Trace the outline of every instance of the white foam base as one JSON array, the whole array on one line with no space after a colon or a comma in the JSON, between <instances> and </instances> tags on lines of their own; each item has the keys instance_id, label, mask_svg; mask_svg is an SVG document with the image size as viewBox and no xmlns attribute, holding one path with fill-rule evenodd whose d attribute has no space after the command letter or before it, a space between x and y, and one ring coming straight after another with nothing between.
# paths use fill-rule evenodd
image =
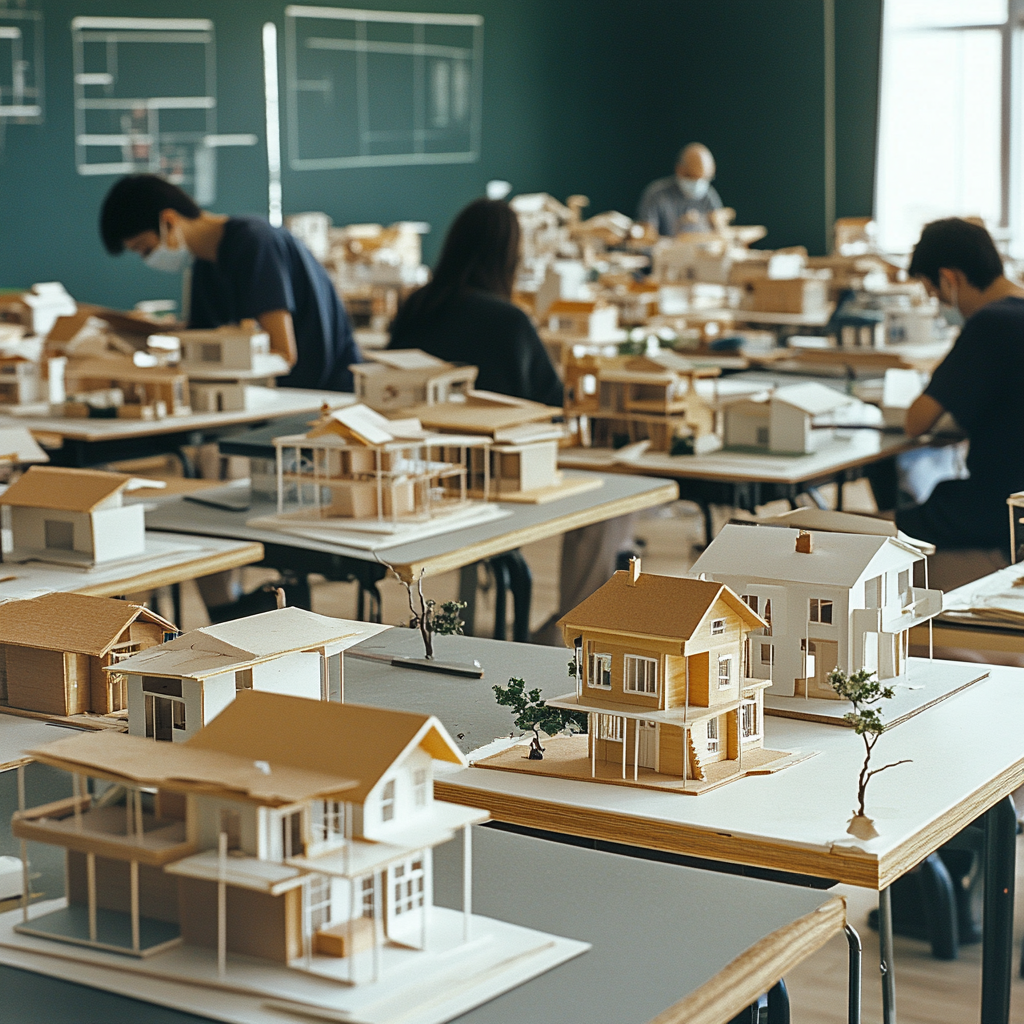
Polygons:
<instances>
[{"instance_id":1,"label":"white foam base","mask_svg":"<svg viewBox=\"0 0 1024 1024\"><path fill-rule=\"evenodd\" d=\"M390 945L383 947L380 979L372 982L372 952L359 953L353 960L358 985L347 984L349 960L320 956L312 957L313 973L306 972L304 959L289 968L266 960L229 954L225 978L219 978L214 950L182 945L144 959L23 935L14 930L23 918L20 909L0 915L0 963L234 1024L294 1024L297 1018L377 1024L442 1024L588 950L590 945L476 915L472 917L470 942L463 943L463 915L459 911L432 907L428 922L427 952ZM32 905L32 918L66 905L64 899Z\"/></svg>"}]
</instances>

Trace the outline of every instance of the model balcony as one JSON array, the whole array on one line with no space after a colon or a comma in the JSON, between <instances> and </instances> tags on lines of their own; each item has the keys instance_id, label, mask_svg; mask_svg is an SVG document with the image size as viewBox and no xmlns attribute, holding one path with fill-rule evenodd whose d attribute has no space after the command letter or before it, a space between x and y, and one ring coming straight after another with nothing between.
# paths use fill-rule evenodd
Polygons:
<instances>
[{"instance_id":1,"label":"model balcony","mask_svg":"<svg viewBox=\"0 0 1024 1024\"><path fill-rule=\"evenodd\" d=\"M942 591L914 587L909 591L910 601L901 608L894 606L886 606L881 611L881 628L884 633L899 633L925 622L942 612Z\"/></svg>"}]
</instances>

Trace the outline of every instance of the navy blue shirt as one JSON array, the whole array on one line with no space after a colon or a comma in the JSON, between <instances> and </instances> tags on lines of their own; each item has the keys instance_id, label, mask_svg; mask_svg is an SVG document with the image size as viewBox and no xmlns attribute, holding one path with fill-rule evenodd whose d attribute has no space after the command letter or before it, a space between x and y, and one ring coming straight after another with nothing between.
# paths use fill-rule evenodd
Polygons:
<instances>
[{"instance_id":1,"label":"navy blue shirt","mask_svg":"<svg viewBox=\"0 0 1024 1024\"><path fill-rule=\"evenodd\" d=\"M213 328L284 309L292 316L298 359L290 373L277 379L279 384L291 387L352 392L354 379L348 365L362 361L352 334L351 324L326 272L303 244L283 228L276 228L258 217L230 217L226 222L215 262L196 259L192 269L190 328Z\"/></svg>"}]
</instances>

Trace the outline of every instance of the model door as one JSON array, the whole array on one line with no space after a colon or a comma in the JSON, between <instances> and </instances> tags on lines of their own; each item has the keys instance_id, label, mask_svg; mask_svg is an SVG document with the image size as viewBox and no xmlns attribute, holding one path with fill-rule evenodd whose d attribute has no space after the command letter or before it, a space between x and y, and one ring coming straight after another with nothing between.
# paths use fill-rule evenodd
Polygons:
<instances>
[{"instance_id":1,"label":"model door","mask_svg":"<svg viewBox=\"0 0 1024 1024\"><path fill-rule=\"evenodd\" d=\"M657 770L657 723L649 721L641 720L638 723L639 749L638 754L638 765L652 770Z\"/></svg>"},{"instance_id":2,"label":"model door","mask_svg":"<svg viewBox=\"0 0 1024 1024\"><path fill-rule=\"evenodd\" d=\"M428 904L429 880L429 852L424 851L387 868L386 910L386 933L389 940L408 946L422 948L425 932L425 909Z\"/></svg>"},{"instance_id":3,"label":"model door","mask_svg":"<svg viewBox=\"0 0 1024 1024\"><path fill-rule=\"evenodd\" d=\"M157 740L166 741L172 741L172 725L173 701L168 698L146 693L146 736Z\"/></svg>"},{"instance_id":4,"label":"model door","mask_svg":"<svg viewBox=\"0 0 1024 1024\"><path fill-rule=\"evenodd\" d=\"M838 665L838 642L818 640L813 645L816 649L813 674L816 686L820 689L831 692L831 686L828 680L829 673Z\"/></svg>"}]
</instances>

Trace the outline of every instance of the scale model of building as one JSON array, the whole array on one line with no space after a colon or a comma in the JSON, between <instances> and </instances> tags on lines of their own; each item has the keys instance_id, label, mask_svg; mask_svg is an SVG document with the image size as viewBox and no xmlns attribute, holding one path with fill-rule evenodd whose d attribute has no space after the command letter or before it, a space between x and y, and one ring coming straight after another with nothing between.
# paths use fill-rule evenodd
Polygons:
<instances>
[{"instance_id":1,"label":"scale model of building","mask_svg":"<svg viewBox=\"0 0 1024 1024\"><path fill-rule=\"evenodd\" d=\"M177 368L166 366L138 366L126 355L100 358L69 358L64 371L64 389L67 395L62 411L65 416L87 417L103 410L119 418L151 420L191 414L192 410L189 400L187 376Z\"/></svg>"},{"instance_id":2,"label":"scale model of building","mask_svg":"<svg viewBox=\"0 0 1024 1024\"><path fill-rule=\"evenodd\" d=\"M450 363L420 350L368 350L364 353L368 361L350 366L353 375L355 396L358 401L381 413L392 413L413 407L437 405L465 395L473 387L478 373L478 367Z\"/></svg>"}]
</instances>

